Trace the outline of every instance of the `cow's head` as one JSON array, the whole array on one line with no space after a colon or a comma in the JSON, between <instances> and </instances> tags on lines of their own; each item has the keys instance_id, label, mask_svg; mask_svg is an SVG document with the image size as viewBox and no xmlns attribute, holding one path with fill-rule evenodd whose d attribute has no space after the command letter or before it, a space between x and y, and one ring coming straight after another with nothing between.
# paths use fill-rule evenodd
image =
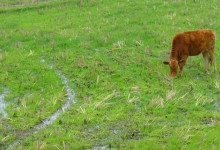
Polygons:
<instances>
[{"instance_id":1,"label":"cow's head","mask_svg":"<svg viewBox=\"0 0 220 150\"><path fill-rule=\"evenodd\" d=\"M164 61L163 63L170 66L170 75L175 78L177 74L178 66L178 61L173 59L169 60L171 61Z\"/></svg>"}]
</instances>

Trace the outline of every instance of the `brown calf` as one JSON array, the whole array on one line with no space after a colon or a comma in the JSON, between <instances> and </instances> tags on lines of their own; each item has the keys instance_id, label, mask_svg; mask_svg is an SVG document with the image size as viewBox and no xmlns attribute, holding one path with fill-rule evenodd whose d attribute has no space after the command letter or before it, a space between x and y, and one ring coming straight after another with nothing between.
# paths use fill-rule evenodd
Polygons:
<instances>
[{"instance_id":1,"label":"brown calf","mask_svg":"<svg viewBox=\"0 0 220 150\"><path fill-rule=\"evenodd\" d=\"M178 68L179 65L180 71L180 76L182 76L182 71L188 57L189 56L195 56L200 54L202 52L205 63L205 71L208 72L209 64L210 63L213 65L215 73L216 71L216 67L214 59L214 51L215 39L215 35L212 30L195 30L197 31L192 31L180 33L175 35L172 42L172 47L170 55L170 61L165 61L162 63L167 64L170 66L170 72L171 76L176 77Z\"/></svg>"}]
</instances>

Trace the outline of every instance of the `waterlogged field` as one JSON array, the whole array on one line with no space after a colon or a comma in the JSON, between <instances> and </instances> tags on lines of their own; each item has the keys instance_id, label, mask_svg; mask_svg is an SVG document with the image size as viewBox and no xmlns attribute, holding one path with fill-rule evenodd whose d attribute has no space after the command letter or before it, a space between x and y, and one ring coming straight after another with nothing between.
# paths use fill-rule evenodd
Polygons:
<instances>
[{"instance_id":1,"label":"waterlogged field","mask_svg":"<svg viewBox=\"0 0 220 150\"><path fill-rule=\"evenodd\" d=\"M0 149L113 149L220 149L220 77L219 73L220 63L220 19L220 0L204 1L199 0L189 1L171 0L167 1L159 0L155 1L139 0L120 0L116 1L102 0L30 1L26 0L16 1L4 0L0 5L0 118ZM192 57L188 60L183 73L183 77L175 79L173 83L169 75L169 68L161 63L169 58L169 53L172 38L176 33L196 29L213 29L216 34L216 54L217 74L212 73L214 68L210 68L210 74L204 74L204 64L202 56Z\"/></svg>"}]
</instances>

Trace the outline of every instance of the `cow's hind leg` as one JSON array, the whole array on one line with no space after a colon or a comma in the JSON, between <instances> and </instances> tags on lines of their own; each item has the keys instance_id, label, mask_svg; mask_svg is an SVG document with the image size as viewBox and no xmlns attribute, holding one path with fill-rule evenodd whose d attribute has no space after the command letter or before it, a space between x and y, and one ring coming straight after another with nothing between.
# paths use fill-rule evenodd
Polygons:
<instances>
[{"instance_id":1,"label":"cow's hind leg","mask_svg":"<svg viewBox=\"0 0 220 150\"><path fill-rule=\"evenodd\" d=\"M206 52L201 53L203 54L203 56L205 63L205 70L207 74L208 72L210 59L209 56L209 54L210 53Z\"/></svg>"},{"instance_id":2,"label":"cow's hind leg","mask_svg":"<svg viewBox=\"0 0 220 150\"><path fill-rule=\"evenodd\" d=\"M214 50L210 51L209 52L209 57L210 55L209 63L212 63L210 64L214 67L214 71L216 74L216 66L214 56Z\"/></svg>"}]
</instances>

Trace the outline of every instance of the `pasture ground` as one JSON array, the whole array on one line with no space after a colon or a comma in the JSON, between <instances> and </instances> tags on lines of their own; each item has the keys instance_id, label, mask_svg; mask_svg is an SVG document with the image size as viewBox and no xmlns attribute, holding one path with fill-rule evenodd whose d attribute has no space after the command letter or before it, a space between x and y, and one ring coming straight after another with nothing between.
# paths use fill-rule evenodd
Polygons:
<instances>
[{"instance_id":1,"label":"pasture ground","mask_svg":"<svg viewBox=\"0 0 220 150\"><path fill-rule=\"evenodd\" d=\"M139 0L73 0L53 1L37 1L32 3L27 0L20 1L4 0L0 5L0 92L9 91L5 99L7 106L7 118L0 116L0 149L4 149L18 139L23 139L13 148L18 149L91 149L102 147L118 149L220 149L220 77L219 73L220 63L220 19L220 0L205 1L201 0L192 1L170 0L166 1L160 0L155 1ZM201 56L188 58L182 77L175 80L173 86L169 74L169 68L161 63L169 58L169 53L172 38L176 33L195 29L213 29L216 34L216 55L217 73L213 74L213 67L208 75L204 73L204 62ZM52 124L33 134L27 136L23 135L58 109L67 99L66 91L61 79L55 72L57 69L69 80L68 85L75 91L77 102L68 110L59 116ZM54 65L51 70L46 63Z\"/></svg>"}]
</instances>

